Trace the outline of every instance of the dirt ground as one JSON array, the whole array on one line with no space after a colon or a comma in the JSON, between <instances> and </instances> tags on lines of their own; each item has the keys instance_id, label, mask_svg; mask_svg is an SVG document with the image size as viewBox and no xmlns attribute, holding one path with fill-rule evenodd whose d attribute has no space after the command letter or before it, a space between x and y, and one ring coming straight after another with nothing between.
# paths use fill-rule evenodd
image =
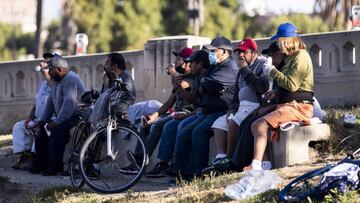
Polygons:
<instances>
[{"instance_id":1,"label":"dirt ground","mask_svg":"<svg viewBox=\"0 0 360 203\"><path fill-rule=\"evenodd\" d=\"M56 186L71 186L70 180L55 176L48 177L37 174L32 174L26 171L20 170L15 170L10 167L16 162L17 156L12 153L11 140L11 135L0 135L0 177L4 177L8 178L11 184L7 183L5 186L3 181L0 178L0 188L8 188L4 190L0 189L0 202L23 202L29 201L32 196L37 193L46 189L55 187ZM165 177L156 179L147 178L143 177L132 189L134 191L145 191L151 193L156 193L171 189L172 186L168 183L170 179ZM89 187L84 186L85 191L93 192ZM119 194L118 196L125 195L123 194Z\"/></svg>"},{"instance_id":2,"label":"dirt ground","mask_svg":"<svg viewBox=\"0 0 360 203\"><path fill-rule=\"evenodd\" d=\"M71 186L70 180L55 176L49 177L31 174L26 171L12 169L11 166L16 160L17 156L12 153L11 140L11 135L0 135L0 189L0 202L29 202L35 194L46 189L58 186ZM336 161L337 159L328 155L324 159L312 150L310 154L312 162L304 165L297 165L276 170L276 171L281 177L285 179L285 183L289 182L292 179L310 170L324 166L326 162ZM140 180L138 184L131 189L136 192L141 192L144 194L152 196L157 196L157 194L162 194L161 197L165 193L170 194L176 190L173 186L169 184L169 178L152 179L144 177ZM85 186L84 188L85 192L94 192ZM115 196L113 195L110 197L120 197L126 194L122 193ZM98 196L109 197L108 195L94 194ZM2 180L1 177L9 178L9 181Z\"/></svg>"}]
</instances>

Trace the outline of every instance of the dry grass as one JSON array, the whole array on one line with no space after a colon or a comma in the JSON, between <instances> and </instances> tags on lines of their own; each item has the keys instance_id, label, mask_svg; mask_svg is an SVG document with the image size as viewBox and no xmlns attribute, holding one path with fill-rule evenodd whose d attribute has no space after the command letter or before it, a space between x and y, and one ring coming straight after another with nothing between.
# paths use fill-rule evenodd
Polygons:
<instances>
[{"instance_id":1,"label":"dry grass","mask_svg":"<svg viewBox=\"0 0 360 203\"><path fill-rule=\"evenodd\" d=\"M233 173L217 177L211 176L201 180L197 179L189 183L180 182L178 187L171 188L167 190L158 192L135 192L130 190L125 193L115 196L106 196L93 193L87 193L67 187L55 187L37 194L31 199L31 202L107 202L111 203L118 202L230 202L234 201L224 196L224 188L227 185L237 181L245 174L243 173ZM275 170L284 180L280 188L290 182L293 178L297 177L306 172L324 166L326 162L336 162L346 154L348 150L353 150L360 147L360 125L349 126L345 127L342 121L344 115L348 113L355 115L360 119L360 107L350 107L342 108L331 108L326 109L328 116L326 122L330 125L332 134L328 142L312 143L312 147L316 150L311 150L314 155L314 164L298 165ZM356 190L343 195L335 193L325 197L323 202L360 202L360 195ZM277 202L278 188L256 196L243 201L244 202ZM0 136L0 147L11 144L11 136ZM317 202L311 200L307 202ZM341 141L348 137L345 141Z\"/></svg>"},{"instance_id":2,"label":"dry grass","mask_svg":"<svg viewBox=\"0 0 360 203\"><path fill-rule=\"evenodd\" d=\"M12 135L0 135L0 148L7 147L12 145Z\"/></svg>"}]
</instances>

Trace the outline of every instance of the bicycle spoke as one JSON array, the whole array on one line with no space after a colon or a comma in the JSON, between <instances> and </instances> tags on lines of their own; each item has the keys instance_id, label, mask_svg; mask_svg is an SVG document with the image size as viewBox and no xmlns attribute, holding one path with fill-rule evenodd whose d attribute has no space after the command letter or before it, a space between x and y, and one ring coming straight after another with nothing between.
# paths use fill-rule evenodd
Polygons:
<instances>
[{"instance_id":1,"label":"bicycle spoke","mask_svg":"<svg viewBox=\"0 0 360 203\"><path fill-rule=\"evenodd\" d=\"M84 144L80 154L80 163L81 173L84 175L86 183L93 189L99 192L108 193L114 193L123 191L133 186L142 176L146 167L146 163L137 164L135 157L129 157L128 152L137 149L141 155L141 157L145 157L146 153L145 146L137 132L126 127L118 126L118 129L114 130L114 134L112 136L111 145L110 147L114 156L114 159L108 157L106 149L107 141L103 139L104 137L101 130L91 134ZM126 164L134 165L135 171L129 174L125 173L124 169L127 165ZM96 163L96 169L92 167L92 170L85 170L87 166L91 166L92 163ZM125 134L127 135L126 140L120 135ZM141 158L142 163L146 161ZM90 178L95 176L97 178ZM123 133L116 133L121 132Z\"/></svg>"}]
</instances>

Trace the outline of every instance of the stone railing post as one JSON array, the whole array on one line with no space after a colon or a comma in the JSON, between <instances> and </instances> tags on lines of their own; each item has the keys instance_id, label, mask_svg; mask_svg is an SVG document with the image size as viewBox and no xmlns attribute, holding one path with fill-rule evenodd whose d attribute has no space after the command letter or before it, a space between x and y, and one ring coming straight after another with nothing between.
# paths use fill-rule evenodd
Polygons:
<instances>
[{"instance_id":1,"label":"stone railing post","mask_svg":"<svg viewBox=\"0 0 360 203\"><path fill-rule=\"evenodd\" d=\"M175 56L171 53L174 51L178 51L185 47L191 47L198 48L204 44L210 43L210 38L191 36L177 36L175 37L167 37L152 39L148 41L145 45L144 53L145 61L145 66L143 71L144 83L144 90L145 98L150 99L156 99L162 102L166 101L170 94L171 86L170 77L164 72L164 68L165 68L175 61Z\"/></svg>"}]
</instances>

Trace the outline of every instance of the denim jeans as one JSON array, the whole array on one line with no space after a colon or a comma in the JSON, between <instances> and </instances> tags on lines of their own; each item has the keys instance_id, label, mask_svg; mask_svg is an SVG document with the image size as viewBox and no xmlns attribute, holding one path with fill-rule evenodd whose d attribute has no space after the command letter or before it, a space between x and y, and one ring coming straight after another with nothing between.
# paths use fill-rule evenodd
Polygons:
<instances>
[{"instance_id":1,"label":"denim jeans","mask_svg":"<svg viewBox=\"0 0 360 203\"><path fill-rule=\"evenodd\" d=\"M145 141L144 141L147 148L147 153L148 151L149 156L151 156L159 141L162 135L164 125L172 119L173 118L169 115L161 118L151 125L149 134L145 139Z\"/></svg>"},{"instance_id":2,"label":"denim jeans","mask_svg":"<svg viewBox=\"0 0 360 203\"><path fill-rule=\"evenodd\" d=\"M169 161L173 155L177 133L184 126L190 123L196 119L198 117L192 116L190 116L182 120L177 120L173 119L168 122L164 125L163 132L161 138L158 155L157 158L162 161Z\"/></svg>"},{"instance_id":3,"label":"denim jeans","mask_svg":"<svg viewBox=\"0 0 360 203\"><path fill-rule=\"evenodd\" d=\"M49 131L51 131L51 135L49 138L49 149L48 147L49 152L48 157L49 162L49 167L53 168L54 169L63 170L63 156L65 148L65 146L69 140L70 136L70 129L76 125L79 119L77 116L73 116L68 120L58 125L52 129Z\"/></svg>"},{"instance_id":4,"label":"denim jeans","mask_svg":"<svg viewBox=\"0 0 360 203\"><path fill-rule=\"evenodd\" d=\"M174 169L182 175L199 175L202 169L208 165L209 139L212 135L211 127L214 121L219 117L226 113L222 111L209 114L204 114L200 113L194 121L182 129L178 135L176 140L175 155Z\"/></svg>"}]
</instances>

